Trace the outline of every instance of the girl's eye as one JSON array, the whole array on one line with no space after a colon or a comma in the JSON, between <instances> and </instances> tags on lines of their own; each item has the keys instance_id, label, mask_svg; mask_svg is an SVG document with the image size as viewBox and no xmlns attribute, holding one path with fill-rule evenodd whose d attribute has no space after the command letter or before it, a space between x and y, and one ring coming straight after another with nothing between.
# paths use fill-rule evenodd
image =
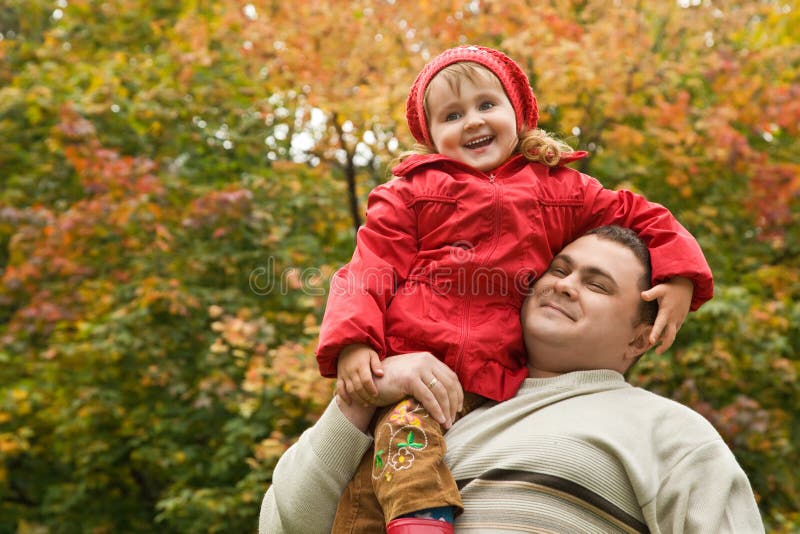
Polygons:
<instances>
[{"instance_id":1,"label":"girl's eye","mask_svg":"<svg viewBox=\"0 0 800 534\"><path fill-rule=\"evenodd\" d=\"M494 105L492 102L486 101L488 102L483 102L479 107L480 110L483 111L490 109L495 106Z\"/></svg>"},{"instance_id":2,"label":"girl's eye","mask_svg":"<svg viewBox=\"0 0 800 534\"><path fill-rule=\"evenodd\" d=\"M461 114L456 112L452 112L452 113L447 114L445 118L445 121L452 121L457 120L460 118Z\"/></svg>"},{"instance_id":3,"label":"girl's eye","mask_svg":"<svg viewBox=\"0 0 800 534\"><path fill-rule=\"evenodd\" d=\"M588 285L593 289L597 291L603 292L607 292L605 286L599 283L589 283Z\"/></svg>"},{"instance_id":4,"label":"girl's eye","mask_svg":"<svg viewBox=\"0 0 800 534\"><path fill-rule=\"evenodd\" d=\"M550 268L549 273L560 278L566 276L567 273L564 269L555 267L557 268Z\"/></svg>"}]
</instances>

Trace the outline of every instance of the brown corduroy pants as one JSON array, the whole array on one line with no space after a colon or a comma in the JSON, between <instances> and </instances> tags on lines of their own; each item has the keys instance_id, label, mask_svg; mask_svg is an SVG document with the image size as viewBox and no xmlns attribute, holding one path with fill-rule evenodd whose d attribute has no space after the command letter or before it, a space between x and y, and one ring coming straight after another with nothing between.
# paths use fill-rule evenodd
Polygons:
<instances>
[{"instance_id":1,"label":"brown corduroy pants","mask_svg":"<svg viewBox=\"0 0 800 534\"><path fill-rule=\"evenodd\" d=\"M464 509L456 483L444 461L446 447L443 429L414 398L407 398L395 405L380 410L373 421L374 449L365 454L353 478L346 488L339 503L332 531L333 534L368 534L385 532L385 526L390 520L409 513L435 507L452 506L457 516ZM459 413L459 418L487 400L475 394L465 393L464 410Z\"/></svg>"}]
</instances>

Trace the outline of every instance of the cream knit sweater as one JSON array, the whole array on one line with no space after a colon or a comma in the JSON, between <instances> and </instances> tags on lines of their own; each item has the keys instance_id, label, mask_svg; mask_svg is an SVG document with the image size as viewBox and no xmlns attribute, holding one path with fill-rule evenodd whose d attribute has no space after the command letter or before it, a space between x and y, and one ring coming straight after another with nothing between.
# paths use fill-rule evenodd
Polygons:
<instances>
[{"instance_id":1,"label":"cream knit sweater","mask_svg":"<svg viewBox=\"0 0 800 534\"><path fill-rule=\"evenodd\" d=\"M611 370L573 372L549 379L527 379L515 397L502 403L489 403L464 417L447 434L447 461L460 487L466 510L456 521L457 533L581 532L724 533L760 533L764 530L749 482L721 437L703 417L683 405L627 384L621 375ZM262 502L259 533L328 533L340 494L371 440L351 425L333 402L319 421L283 456L273 474L273 484Z\"/></svg>"}]
</instances>

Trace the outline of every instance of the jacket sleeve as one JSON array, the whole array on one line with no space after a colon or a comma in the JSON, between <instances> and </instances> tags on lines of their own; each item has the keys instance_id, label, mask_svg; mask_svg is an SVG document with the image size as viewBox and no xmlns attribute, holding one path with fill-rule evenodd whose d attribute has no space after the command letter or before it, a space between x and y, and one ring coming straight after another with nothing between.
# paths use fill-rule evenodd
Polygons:
<instances>
[{"instance_id":1,"label":"jacket sleeve","mask_svg":"<svg viewBox=\"0 0 800 534\"><path fill-rule=\"evenodd\" d=\"M583 210L583 216L576 233L575 238L595 227L611 224L615 224L629 228L637 232L648 245L651 257L653 283L659 283L676 276L680 276L693 280L694 290L690 310L695 310L713 297L713 279L711 270L696 239L686 230L664 206L648 201L643 197L626 190L614 191L605 188L594 178L581 174L582 185L585 192Z\"/></svg>"},{"instance_id":2,"label":"jacket sleeve","mask_svg":"<svg viewBox=\"0 0 800 534\"><path fill-rule=\"evenodd\" d=\"M259 518L259 534L321 534L330 532L341 495L355 473L363 455L372 444L372 439L353 425L332 401L317 423L302 434L297 442L284 453L273 471L272 484L263 498Z\"/></svg>"},{"instance_id":3,"label":"jacket sleeve","mask_svg":"<svg viewBox=\"0 0 800 534\"><path fill-rule=\"evenodd\" d=\"M748 479L723 441L719 438L698 448L686 456L671 470L662 482L654 499L643 504L643 513L652 533L738 533L743 532L756 534L764 532L764 526Z\"/></svg>"},{"instance_id":4,"label":"jacket sleeve","mask_svg":"<svg viewBox=\"0 0 800 534\"><path fill-rule=\"evenodd\" d=\"M316 352L320 373L326 377L336 377L338 355L349 344L362 343L372 346L382 359L386 356L384 336L384 316L397 288L407 277L418 251L416 214L398 191L407 183L401 179L396 179L375 189L369 196L365 224L358 231L356 248L350 262L336 272L332 279L320 333L319 345Z\"/></svg>"}]
</instances>

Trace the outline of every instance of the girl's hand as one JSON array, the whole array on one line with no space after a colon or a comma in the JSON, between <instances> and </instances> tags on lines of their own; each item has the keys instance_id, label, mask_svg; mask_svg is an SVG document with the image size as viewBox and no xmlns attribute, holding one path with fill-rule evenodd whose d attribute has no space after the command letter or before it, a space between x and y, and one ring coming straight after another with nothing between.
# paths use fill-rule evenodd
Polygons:
<instances>
[{"instance_id":1,"label":"girl's hand","mask_svg":"<svg viewBox=\"0 0 800 534\"><path fill-rule=\"evenodd\" d=\"M366 405L374 405L378 391L373 380L373 374L378 377L383 376L383 367L377 353L370 346L362 344L355 344L345 347L340 353L337 364L337 393L348 405L355 399Z\"/></svg>"},{"instance_id":2,"label":"girl's hand","mask_svg":"<svg viewBox=\"0 0 800 534\"><path fill-rule=\"evenodd\" d=\"M641 297L646 301L658 300L659 308L658 314L650 334L649 341L653 345L660 341L660 345L654 350L658 354L663 354L672 344L689 311L694 288L693 282L688 278L677 276L648 290L641 293Z\"/></svg>"}]
</instances>

